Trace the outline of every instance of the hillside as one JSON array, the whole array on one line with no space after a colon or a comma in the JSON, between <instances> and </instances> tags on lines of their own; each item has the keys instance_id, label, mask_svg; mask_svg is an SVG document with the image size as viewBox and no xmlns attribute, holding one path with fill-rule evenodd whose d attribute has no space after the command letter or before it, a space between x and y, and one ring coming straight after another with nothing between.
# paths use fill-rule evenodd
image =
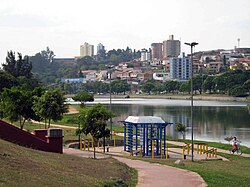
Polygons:
<instances>
[{"instance_id":1,"label":"hillside","mask_svg":"<svg viewBox=\"0 0 250 187\"><path fill-rule=\"evenodd\" d=\"M123 184L126 183L130 186L134 186L131 183L132 175L136 177L136 172L130 168L114 159L110 158L97 160L88 158L83 158L60 154L50 153L34 150L18 146L0 139L0 186L87 186L85 187L94 186L127 186Z\"/></svg>"}]
</instances>

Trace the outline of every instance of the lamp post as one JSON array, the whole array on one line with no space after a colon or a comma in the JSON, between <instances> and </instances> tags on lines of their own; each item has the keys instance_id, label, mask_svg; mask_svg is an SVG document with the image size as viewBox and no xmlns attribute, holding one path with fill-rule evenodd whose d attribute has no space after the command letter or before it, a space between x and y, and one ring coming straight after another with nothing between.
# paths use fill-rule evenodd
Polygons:
<instances>
[{"instance_id":1,"label":"lamp post","mask_svg":"<svg viewBox=\"0 0 250 187\"><path fill-rule=\"evenodd\" d=\"M192 153L192 161L194 161L194 145L193 138L194 140L193 124L193 47L196 45L198 45L198 43L194 42L190 43L183 43L190 46L191 48L191 135L192 149L191 147L192 151L191 151Z\"/></svg>"},{"instance_id":2,"label":"lamp post","mask_svg":"<svg viewBox=\"0 0 250 187\"><path fill-rule=\"evenodd\" d=\"M112 105L111 92L112 88L111 90L111 71L109 71L108 74L108 79L110 80L109 83L109 91L110 95L109 93L110 99L109 107L110 109L110 113L112 113ZM110 118L110 136L112 140L112 115Z\"/></svg>"}]
</instances>

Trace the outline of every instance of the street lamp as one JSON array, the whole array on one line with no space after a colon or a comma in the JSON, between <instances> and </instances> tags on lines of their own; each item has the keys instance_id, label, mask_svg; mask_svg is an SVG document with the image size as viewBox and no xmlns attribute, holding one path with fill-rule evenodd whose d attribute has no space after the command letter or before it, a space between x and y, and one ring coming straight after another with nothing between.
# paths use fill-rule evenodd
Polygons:
<instances>
[{"instance_id":1,"label":"street lamp","mask_svg":"<svg viewBox=\"0 0 250 187\"><path fill-rule=\"evenodd\" d=\"M194 42L190 43L183 43L190 46L191 48L191 134L192 150L192 161L194 161L194 145L193 138L194 140L193 124L193 47L196 45L198 45L198 43Z\"/></svg>"},{"instance_id":2,"label":"street lamp","mask_svg":"<svg viewBox=\"0 0 250 187\"><path fill-rule=\"evenodd\" d=\"M113 72L109 71L108 74L108 79L110 80L109 83L109 90L110 96L109 94L110 98L110 102L109 105L111 115L112 113L112 106L111 91L111 73ZM110 118L110 136L112 140L112 115Z\"/></svg>"}]
</instances>

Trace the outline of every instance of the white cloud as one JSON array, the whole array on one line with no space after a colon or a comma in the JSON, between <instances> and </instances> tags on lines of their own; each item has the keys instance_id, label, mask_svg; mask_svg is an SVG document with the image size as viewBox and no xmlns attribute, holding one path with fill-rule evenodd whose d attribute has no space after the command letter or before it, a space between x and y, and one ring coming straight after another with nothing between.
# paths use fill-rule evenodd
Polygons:
<instances>
[{"instance_id":1,"label":"white cloud","mask_svg":"<svg viewBox=\"0 0 250 187\"><path fill-rule=\"evenodd\" d=\"M192 0L178 0L174 1L168 0L129 0L125 1L109 0L76 0L72 1L60 0L36 0L1 0L0 13L0 34L1 38L0 43L0 60L3 61L6 55L6 50L13 50L18 51L24 54L34 54L42 50L47 46L54 50L57 56L71 57L79 54L79 46L86 41L92 44L96 45L101 42L109 49L118 48L123 48L127 46L138 49L145 48L149 48L152 42L161 42L169 37L170 34L174 34L177 39L181 38L182 42L198 41L197 50L202 50L220 48L232 48L235 44L238 37L240 37L242 46L250 46L249 25L250 0L244 0L239 1L231 0L212 0L208 1ZM183 46L184 50L189 52L189 49Z\"/></svg>"}]
</instances>

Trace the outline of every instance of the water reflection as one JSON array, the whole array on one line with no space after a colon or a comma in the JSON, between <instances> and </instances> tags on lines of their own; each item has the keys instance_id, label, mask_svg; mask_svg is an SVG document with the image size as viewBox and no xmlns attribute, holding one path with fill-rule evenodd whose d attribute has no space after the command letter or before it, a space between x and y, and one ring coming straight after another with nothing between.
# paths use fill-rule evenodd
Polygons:
<instances>
[{"instance_id":1,"label":"water reflection","mask_svg":"<svg viewBox=\"0 0 250 187\"><path fill-rule=\"evenodd\" d=\"M234 102L206 101L194 101L194 114L193 118L194 130L194 140L204 140L208 141L227 142L223 139L228 136L237 136L241 140L243 145L250 147L250 115L246 103ZM190 100L178 100L156 99L112 99L112 110L115 114L114 125L123 125L117 121L125 120L129 115L140 116L153 116L153 115L161 117L166 121L175 123L180 122L186 125L188 130L186 136L189 140L191 136L190 113ZM174 125L168 126L168 136L176 138L182 138L182 136L175 131ZM95 99L95 103L101 103L107 105L109 104L109 99Z\"/></svg>"}]
</instances>

